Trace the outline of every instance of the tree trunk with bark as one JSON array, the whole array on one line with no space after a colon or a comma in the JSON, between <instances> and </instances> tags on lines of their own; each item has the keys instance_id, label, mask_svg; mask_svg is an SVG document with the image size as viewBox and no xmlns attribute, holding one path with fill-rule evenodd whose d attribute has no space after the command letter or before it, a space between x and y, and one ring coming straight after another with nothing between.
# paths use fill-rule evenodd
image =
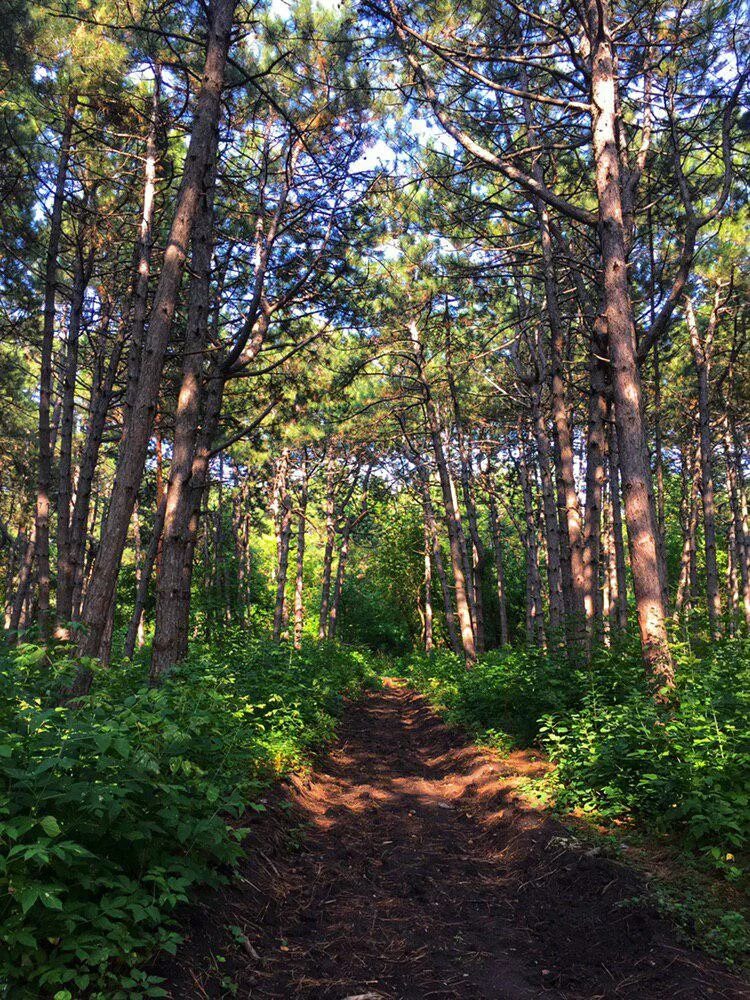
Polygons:
<instances>
[{"instance_id":1,"label":"tree trunk with bark","mask_svg":"<svg viewBox=\"0 0 750 1000\"><path fill-rule=\"evenodd\" d=\"M305 445L302 452L300 494L298 512L296 566L294 607L294 646L298 651L301 647L304 622L304 563L306 543L306 524L309 489L309 476L307 450Z\"/></svg>"},{"instance_id":2,"label":"tree trunk with bark","mask_svg":"<svg viewBox=\"0 0 750 1000\"><path fill-rule=\"evenodd\" d=\"M501 648L508 645L509 637L506 601L501 539L497 507L494 494L489 490L489 509L490 525L496 573L496 577L499 612L499 635Z\"/></svg>"},{"instance_id":3,"label":"tree trunk with bark","mask_svg":"<svg viewBox=\"0 0 750 1000\"><path fill-rule=\"evenodd\" d=\"M706 588L709 625L712 637L717 640L721 634L722 612L716 544L716 518L710 414L710 367L713 337L718 315L720 290L718 289L705 337L700 334L692 302L689 296L685 296L685 313L698 384L697 396L700 432L700 463L705 555Z\"/></svg>"},{"instance_id":4,"label":"tree trunk with bark","mask_svg":"<svg viewBox=\"0 0 750 1000\"><path fill-rule=\"evenodd\" d=\"M604 277L604 316L607 328L623 493L637 612L645 667L656 688L660 691L674 687L674 670L667 632L656 515L643 414L642 390L637 360L634 319L628 278L627 237L623 215L623 206L617 136L623 124L619 119L614 47L610 33L608 4L599 0L589 0L588 7L591 62L592 130L596 185L599 208L599 228Z\"/></svg>"},{"instance_id":5,"label":"tree trunk with bark","mask_svg":"<svg viewBox=\"0 0 750 1000\"><path fill-rule=\"evenodd\" d=\"M211 8L206 57L187 156L159 281L154 297L127 436L119 456L105 530L83 610L84 633L78 651L84 656L98 656L104 622L113 599L129 522L140 484L158 400L161 375L189 244L204 192L212 155L213 139L220 113L225 67L231 36L236 0L216 0ZM72 688L71 695L83 694L89 689L92 675L88 668L82 668Z\"/></svg>"},{"instance_id":6,"label":"tree trunk with bark","mask_svg":"<svg viewBox=\"0 0 750 1000\"><path fill-rule=\"evenodd\" d=\"M69 315L63 386L60 431L60 452L58 469L57 518L57 566L56 617L61 637L67 637L67 625L71 622L73 615L74 563L72 556L72 516L71 505L73 494L73 437L75 414L75 395L78 371L78 353L83 314L85 292L90 280L93 267L93 251L85 256L82 245L77 251Z\"/></svg>"},{"instance_id":7,"label":"tree trunk with bark","mask_svg":"<svg viewBox=\"0 0 750 1000\"><path fill-rule=\"evenodd\" d=\"M53 446L51 439L50 415L51 411L58 264L62 231L63 213L77 100L77 93L73 90L69 95L66 107L55 181L45 266L44 298L40 362L40 379L38 437L38 483L36 511L35 547L38 601L37 611L40 636L44 642L49 634L50 585L50 500Z\"/></svg>"},{"instance_id":8,"label":"tree trunk with bark","mask_svg":"<svg viewBox=\"0 0 750 1000\"><path fill-rule=\"evenodd\" d=\"M188 315L182 362L182 378L175 412L173 445L160 546L161 555L158 578L155 628L151 667L152 683L177 662L181 613L178 605L186 599L183 590L184 561L186 557L188 524L190 508L190 484L204 390L203 365L208 336L209 300L213 246L213 211L217 133L215 128L211 137L210 161L203 199L193 235Z\"/></svg>"},{"instance_id":9,"label":"tree trunk with bark","mask_svg":"<svg viewBox=\"0 0 750 1000\"><path fill-rule=\"evenodd\" d=\"M292 507L288 484L289 462L289 449L283 449L276 475L275 499L276 507L274 514L277 553L276 564L276 595L273 628L274 642L280 640L284 624L284 611L286 600L286 588L292 525Z\"/></svg>"}]
</instances>

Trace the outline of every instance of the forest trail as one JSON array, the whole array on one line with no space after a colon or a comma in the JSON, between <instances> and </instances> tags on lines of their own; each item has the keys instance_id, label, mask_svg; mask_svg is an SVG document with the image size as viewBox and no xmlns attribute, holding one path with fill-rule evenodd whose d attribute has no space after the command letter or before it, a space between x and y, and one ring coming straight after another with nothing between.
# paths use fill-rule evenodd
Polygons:
<instances>
[{"instance_id":1,"label":"forest trail","mask_svg":"<svg viewBox=\"0 0 750 1000\"><path fill-rule=\"evenodd\" d=\"M573 998L737 998L748 995L745 987L710 959L679 946L671 929L643 904L630 902L644 890L639 875L579 843L555 820L521 803L513 794L514 776L543 766L524 753L504 758L473 746L441 722L424 699L393 681L347 709L336 743L311 774L295 778L287 788L290 800L260 819L252 836L240 883L207 898L189 913L186 942L177 958L159 966L173 997L227 997L230 977L237 985L234 996L315 1000L411 1000ZM287 811L299 820L297 843L290 846L289 823L277 818Z\"/></svg>"}]
</instances>

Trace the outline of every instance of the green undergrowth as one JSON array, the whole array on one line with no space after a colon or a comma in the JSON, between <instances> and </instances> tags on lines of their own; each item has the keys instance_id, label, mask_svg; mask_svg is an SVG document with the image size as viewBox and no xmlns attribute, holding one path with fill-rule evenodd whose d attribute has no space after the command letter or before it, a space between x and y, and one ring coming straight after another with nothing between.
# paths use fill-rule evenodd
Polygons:
<instances>
[{"instance_id":1,"label":"green undergrowth","mask_svg":"<svg viewBox=\"0 0 750 1000\"><path fill-rule=\"evenodd\" d=\"M563 811L575 809L603 823L629 819L649 835L668 839L682 851L688 864L709 869L738 890L748 882L741 862L747 853L750 817L750 641L737 639L714 644L697 656L687 648L676 649L678 700L670 707L656 705L643 675L638 648L631 646L597 651L590 666L570 664L564 656L548 655L539 650L512 649L485 654L474 668L467 671L459 658L443 651L410 655L398 663L401 673L455 724L462 726L476 739L505 751L531 745L541 748L557 766L533 791ZM750 926L743 914L734 910L713 921L714 951L731 960L750 944Z\"/></svg>"},{"instance_id":2,"label":"green undergrowth","mask_svg":"<svg viewBox=\"0 0 750 1000\"><path fill-rule=\"evenodd\" d=\"M41 648L28 645L0 652L0 991L10 997L165 997L158 980L142 971L144 961L158 948L174 952L180 939L171 915L197 885L214 885L228 878L242 853L243 818L248 811L263 811L263 792L274 777L306 763L312 750L332 737L343 696L355 696L377 678L364 655L333 645L310 645L299 652L230 633L217 648L194 651L158 690L146 686L143 666L126 662L98 675L91 696L77 708L56 706L54 692L76 666L60 651L52 663Z\"/></svg>"}]
</instances>

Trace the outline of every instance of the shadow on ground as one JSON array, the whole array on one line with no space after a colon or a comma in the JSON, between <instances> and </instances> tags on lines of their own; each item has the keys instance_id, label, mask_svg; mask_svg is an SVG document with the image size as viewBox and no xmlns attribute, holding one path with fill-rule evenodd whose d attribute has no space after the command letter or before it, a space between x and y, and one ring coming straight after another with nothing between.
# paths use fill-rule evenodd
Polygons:
<instances>
[{"instance_id":1,"label":"shadow on ground","mask_svg":"<svg viewBox=\"0 0 750 1000\"><path fill-rule=\"evenodd\" d=\"M276 806L255 827L239 883L192 906L185 918L186 943L175 960L165 958L158 966L174 998L228 996L309 1000L360 998L394 1000L529 1000L540 997L594 1000L598 998L738 998L748 996L748 988L706 957L679 946L670 927L635 899L644 891L637 873L578 844L556 820L519 802L513 795L513 772L543 769L529 754L509 762L469 744L439 720L423 699L393 681L348 710L337 743L310 775L293 779L284 792L299 839L290 838L289 809Z\"/></svg>"}]
</instances>

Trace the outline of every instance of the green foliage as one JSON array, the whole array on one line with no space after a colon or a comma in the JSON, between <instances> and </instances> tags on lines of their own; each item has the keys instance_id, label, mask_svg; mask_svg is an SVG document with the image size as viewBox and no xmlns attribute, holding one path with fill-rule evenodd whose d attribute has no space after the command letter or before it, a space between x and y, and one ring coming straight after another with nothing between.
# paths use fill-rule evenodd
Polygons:
<instances>
[{"instance_id":1,"label":"green foliage","mask_svg":"<svg viewBox=\"0 0 750 1000\"><path fill-rule=\"evenodd\" d=\"M450 718L475 734L506 745L539 742L557 765L555 777L559 804L582 807L610 817L632 814L659 831L679 833L685 845L698 851L732 878L740 874L734 855L746 844L750 830L750 735L746 722L750 708L750 646L747 640L731 640L715 645L700 661L687 651L678 652L678 706L657 706L648 689L637 648L597 651L590 670L570 669L562 660L531 649L489 653L469 672L452 654L412 655L402 665L414 685L447 711Z\"/></svg>"},{"instance_id":2,"label":"green foliage","mask_svg":"<svg viewBox=\"0 0 750 1000\"><path fill-rule=\"evenodd\" d=\"M242 634L229 634L218 648L199 650L158 689L146 687L140 666L127 664L99 675L94 694L78 708L56 706L48 695L74 665L63 658L51 666L39 648L27 645L0 657L0 856L0 920L5 935L0 960L0 983L18 995L137 997L166 996L157 981L139 970L140 961L157 947L173 952L180 941L169 916L197 884L213 884L227 876L240 855L244 829L238 821L248 809L263 811L262 791L273 776L304 761L312 748L331 736L344 692L354 694L374 676L361 655L332 646L311 646L298 654L269 644L249 643Z\"/></svg>"}]
</instances>

